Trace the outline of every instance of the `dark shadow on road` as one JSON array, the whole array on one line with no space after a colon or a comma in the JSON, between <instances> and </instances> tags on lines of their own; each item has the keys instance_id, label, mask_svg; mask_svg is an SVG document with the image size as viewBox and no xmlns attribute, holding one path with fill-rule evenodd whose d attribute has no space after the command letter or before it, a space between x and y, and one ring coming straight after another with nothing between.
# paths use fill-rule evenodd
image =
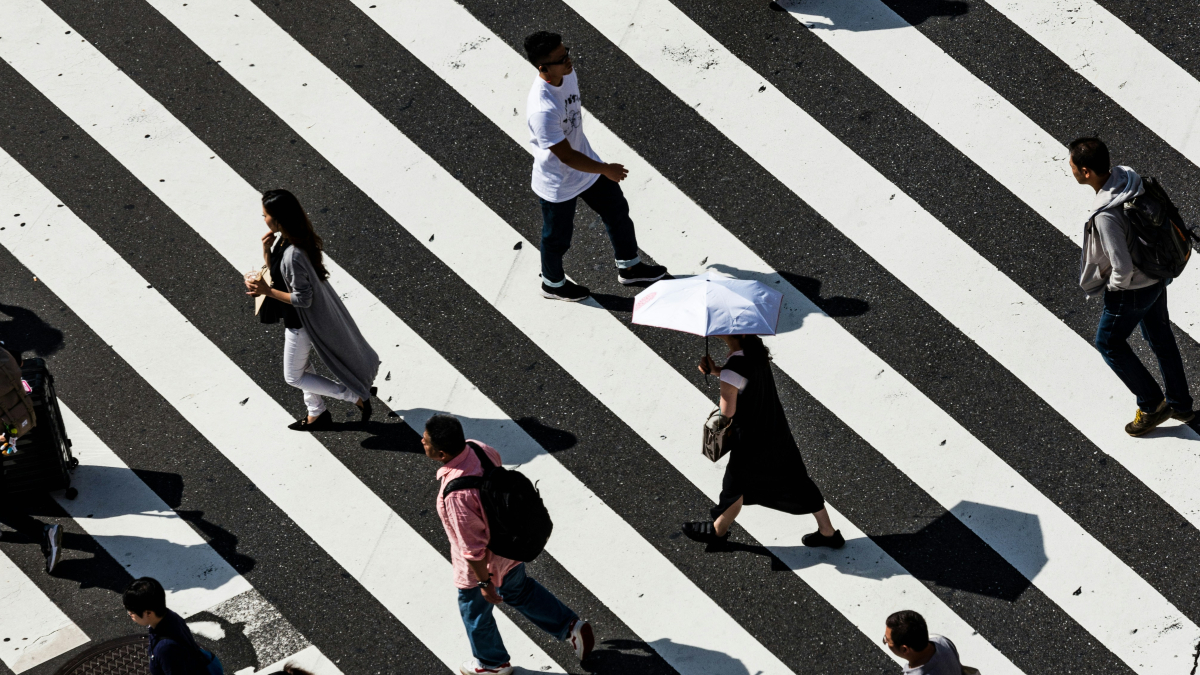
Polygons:
<instances>
[{"instance_id":1,"label":"dark shadow on road","mask_svg":"<svg viewBox=\"0 0 1200 675\"><path fill-rule=\"evenodd\" d=\"M9 350L19 355L32 352L38 356L45 357L58 351L63 345L64 337L62 332L46 323L36 314L30 310L17 306L0 303L0 314L7 315L9 320L0 320L0 339Z\"/></svg>"},{"instance_id":2,"label":"dark shadow on road","mask_svg":"<svg viewBox=\"0 0 1200 675\"><path fill-rule=\"evenodd\" d=\"M919 25L932 18L939 17L953 18L967 14L970 8L967 2L960 0L885 0L885 4L903 21L897 20L896 16L869 11L854 3L832 2L814 2L802 0L777 0L769 4L773 10L819 17L823 20L809 21L805 24L814 29L832 29L858 31L889 30Z\"/></svg>"}]
</instances>

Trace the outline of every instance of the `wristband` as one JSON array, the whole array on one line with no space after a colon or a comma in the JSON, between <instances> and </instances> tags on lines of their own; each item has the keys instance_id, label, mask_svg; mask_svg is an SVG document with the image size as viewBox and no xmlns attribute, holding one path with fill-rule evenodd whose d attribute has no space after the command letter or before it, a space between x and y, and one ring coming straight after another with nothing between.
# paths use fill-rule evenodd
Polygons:
<instances>
[{"instance_id":1,"label":"wristband","mask_svg":"<svg viewBox=\"0 0 1200 675\"><path fill-rule=\"evenodd\" d=\"M492 575L490 573L487 580L477 582L477 587L481 589L486 589L491 587L490 579Z\"/></svg>"}]
</instances>

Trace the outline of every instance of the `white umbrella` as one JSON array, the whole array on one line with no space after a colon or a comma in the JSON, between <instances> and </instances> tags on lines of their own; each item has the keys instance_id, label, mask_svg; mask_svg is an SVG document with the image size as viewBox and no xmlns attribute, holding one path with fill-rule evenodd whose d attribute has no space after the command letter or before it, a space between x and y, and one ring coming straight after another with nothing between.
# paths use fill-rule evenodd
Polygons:
<instances>
[{"instance_id":1,"label":"white umbrella","mask_svg":"<svg viewBox=\"0 0 1200 675\"><path fill-rule=\"evenodd\" d=\"M774 335L780 315L783 294L757 281L733 279L709 271L704 274L690 278L659 280L635 296L632 323L653 326L686 332L701 336L724 335Z\"/></svg>"}]
</instances>

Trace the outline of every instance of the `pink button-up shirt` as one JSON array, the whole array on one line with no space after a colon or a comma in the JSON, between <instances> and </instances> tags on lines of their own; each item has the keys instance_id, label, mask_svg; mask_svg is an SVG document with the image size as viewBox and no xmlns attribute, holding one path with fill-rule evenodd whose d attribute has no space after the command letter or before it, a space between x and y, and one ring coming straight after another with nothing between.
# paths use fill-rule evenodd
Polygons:
<instances>
[{"instance_id":1,"label":"pink button-up shirt","mask_svg":"<svg viewBox=\"0 0 1200 675\"><path fill-rule=\"evenodd\" d=\"M476 588L478 580L466 560L477 561L488 559L488 569L492 576L492 582L497 588L501 585L506 574L520 563L491 553L486 549L489 538L489 529L478 489L458 490L443 498L444 489L448 482L460 476L482 476L482 465L472 448L468 444L461 453L438 469L437 474L440 484L436 504L438 514L446 531L450 544L455 587L462 589ZM479 441L473 441L482 448L495 465L501 465L501 459L497 450Z\"/></svg>"}]
</instances>

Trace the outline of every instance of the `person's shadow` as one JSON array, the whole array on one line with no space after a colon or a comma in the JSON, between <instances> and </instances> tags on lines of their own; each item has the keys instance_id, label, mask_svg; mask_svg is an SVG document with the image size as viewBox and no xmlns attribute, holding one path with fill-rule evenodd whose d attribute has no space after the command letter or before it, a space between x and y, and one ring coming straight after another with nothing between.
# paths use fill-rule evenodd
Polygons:
<instances>
[{"instance_id":1,"label":"person's shadow","mask_svg":"<svg viewBox=\"0 0 1200 675\"><path fill-rule=\"evenodd\" d=\"M38 356L45 357L57 352L64 344L63 332L46 323L36 313L22 307L0 303L0 314L8 316L9 320L0 320L0 340L9 351L19 356L31 351Z\"/></svg>"},{"instance_id":2,"label":"person's shadow","mask_svg":"<svg viewBox=\"0 0 1200 675\"><path fill-rule=\"evenodd\" d=\"M860 32L896 29L919 25L934 17L946 17L955 18L967 14L970 8L969 4L962 0L901 0L885 3L899 16L881 15L871 12L862 12L854 4L835 1L823 2L814 9L813 3L800 0L776 0L770 3L772 10L806 15L817 14L824 20L807 23L811 29L833 29Z\"/></svg>"}]
</instances>

